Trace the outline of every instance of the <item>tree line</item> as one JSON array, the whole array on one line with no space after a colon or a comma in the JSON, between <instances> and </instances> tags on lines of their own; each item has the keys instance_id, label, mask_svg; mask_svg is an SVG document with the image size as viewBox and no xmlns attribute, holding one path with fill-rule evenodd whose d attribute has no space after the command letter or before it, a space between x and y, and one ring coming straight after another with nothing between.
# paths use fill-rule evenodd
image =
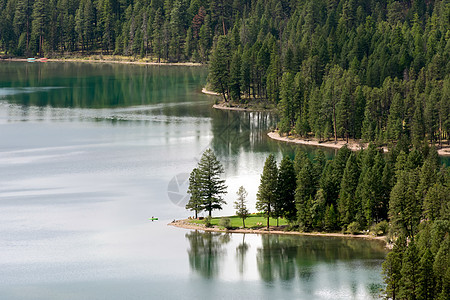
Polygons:
<instances>
[{"instance_id":1,"label":"tree line","mask_svg":"<svg viewBox=\"0 0 450 300\"><path fill-rule=\"evenodd\" d=\"M281 134L292 134L302 137L315 137L321 140L354 139L385 144L404 138L416 144L426 141L441 145L445 139L449 142L450 122L450 0L424 1L400 1L312 0L291 2L277 1L258 2L249 14L236 23L231 31L215 39L210 59L209 88L222 94L223 100L249 103L261 101L277 106L280 114L279 130Z\"/></svg>"},{"instance_id":2,"label":"tree line","mask_svg":"<svg viewBox=\"0 0 450 300\"><path fill-rule=\"evenodd\" d=\"M25 56L37 55L44 56L66 55L76 53L88 54L95 53L145 57L159 61L192 61L207 62L214 37L228 32L233 23L251 6L251 1L209 0L0 0L0 48L6 55Z\"/></svg>"},{"instance_id":3,"label":"tree line","mask_svg":"<svg viewBox=\"0 0 450 300\"><path fill-rule=\"evenodd\" d=\"M394 246L383 265L383 270L387 284L386 297L392 299L447 299L450 294L450 235L450 174L447 167L441 165L435 148L426 146L410 150L408 145L399 143L385 155L372 144L367 149L355 153L343 146L332 160L326 160L320 149L312 161L304 152L298 152L293 161L288 157L283 158L278 168L273 155L269 155L265 163L257 196L257 209L265 212L268 217L285 217L301 231L343 231L351 233L369 229L376 234L387 233Z\"/></svg>"}]
</instances>

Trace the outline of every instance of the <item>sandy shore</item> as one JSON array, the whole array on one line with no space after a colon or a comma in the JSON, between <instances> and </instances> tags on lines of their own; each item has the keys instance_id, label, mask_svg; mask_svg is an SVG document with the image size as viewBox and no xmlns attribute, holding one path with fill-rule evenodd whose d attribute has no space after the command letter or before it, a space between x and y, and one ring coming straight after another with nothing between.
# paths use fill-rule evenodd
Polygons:
<instances>
[{"instance_id":1,"label":"sandy shore","mask_svg":"<svg viewBox=\"0 0 450 300\"><path fill-rule=\"evenodd\" d=\"M217 96L221 96L221 94L219 93L208 90L204 87L203 89L202 87L202 93L209 95Z\"/></svg>"},{"instance_id":2,"label":"sandy shore","mask_svg":"<svg viewBox=\"0 0 450 300\"><path fill-rule=\"evenodd\" d=\"M145 65L168 66L203 66L203 64L199 63L186 62L180 63L165 63L163 62L159 63L155 62L139 61L124 60L104 59L99 59L85 58L87 59L79 58L67 58L65 59L48 59L47 62L76 62L99 63L107 63L122 64ZM4 59L0 60L1 61L15 61L26 62L28 59L18 58L12 58L8 59ZM37 58L36 60L37 64L39 62Z\"/></svg>"},{"instance_id":3,"label":"sandy shore","mask_svg":"<svg viewBox=\"0 0 450 300\"><path fill-rule=\"evenodd\" d=\"M223 110L239 111L256 112L267 112L274 111L274 109L271 109L257 108L243 104L232 104L235 106L229 106L229 103L227 103L221 102L223 103L215 104L214 103L213 108Z\"/></svg>"},{"instance_id":4,"label":"sandy shore","mask_svg":"<svg viewBox=\"0 0 450 300\"><path fill-rule=\"evenodd\" d=\"M191 223L187 220L175 220L167 225L185 229L194 230L200 230L210 232L236 233L257 234L270 234L289 235L312 236L330 237L349 238L364 239L369 240L373 240L385 243L387 248L389 247L384 236L362 235L356 235L336 233L327 233L313 232L309 233L294 231L283 231L281 227L271 227L270 231L267 231L267 229L242 229L244 228L230 230L222 229L215 227L208 228L203 224L197 224Z\"/></svg>"},{"instance_id":5,"label":"sandy shore","mask_svg":"<svg viewBox=\"0 0 450 300\"><path fill-rule=\"evenodd\" d=\"M351 142L347 143L345 141L339 140L335 143L334 141L319 142L318 140L314 139L307 139L309 140L300 139L288 136L280 136L278 132L269 132L267 135L272 139L280 141L292 143L305 145L325 147L330 148L339 149L346 144L348 148L354 151L358 151L367 146L366 144L360 144L355 142Z\"/></svg>"},{"instance_id":6,"label":"sandy shore","mask_svg":"<svg viewBox=\"0 0 450 300\"><path fill-rule=\"evenodd\" d=\"M269 132L267 135L272 139L285 142L306 145L324 147L336 149L339 149L346 144L348 148L353 151L356 151L367 148L368 144L366 143L361 143L350 141L347 144L346 141L339 140L335 143L334 141L319 142L318 140L314 139L310 139L306 140L292 137L288 136L280 136L278 132ZM443 146L442 148L437 150L439 156L450 156L450 146ZM386 152L389 150L385 147L382 148Z\"/></svg>"}]
</instances>

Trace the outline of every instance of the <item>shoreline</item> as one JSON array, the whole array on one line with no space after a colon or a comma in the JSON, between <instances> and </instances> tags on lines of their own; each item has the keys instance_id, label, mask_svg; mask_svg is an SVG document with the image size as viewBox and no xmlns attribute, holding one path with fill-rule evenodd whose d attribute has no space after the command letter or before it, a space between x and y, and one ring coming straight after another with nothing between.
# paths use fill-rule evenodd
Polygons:
<instances>
[{"instance_id":1,"label":"shoreline","mask_svg":"<svg viewBox=\"0 0 450 300\"><path fill-rule=\"evenodd\" d=\"M248 104L233 104L229 102L225 102L223 101L221 102L212 106L214 109L225 110L234 111L255 112L272 112L276 110L273 108L268 109L249 106ZM221 93L214 92L206 89L206 87L203 87L201 92L207 95L218 96L222 97ZM234 106L228 106L230 105L236 105Z\"/></svg>"},{"instance_id":2,"label":"shoreline","mask_svg":"<svg viewBox=\"0 0 450 300\"><path fill-rule=\"evenodd\" d=\"M93 59L91 56L86 58L63 58L47 59L47 62L75 62L98 63L105 63L124 64L141 65L164 66L184 66L193 67L204 66L204 64L200 63L186 62L172 63L143 61L135 60L137 61L132 61L112 59ZM9 58L5 59L0 59L0 61L25 62L27 62L26 58ZM37 59L34 63L40 63Z\"/></svg>"},{"instance_id":3,"label":"shoreline","mask_svg":"<svg viewBox=\"0 0 450 300\"><path fill-rule=\"evenodd\" d=\"M227 103L223 102L221 103L212 105L214 109L225 110L235 111L252 112L274 112L275 110L276 109L254 108L256 107L246 106L242 107L238 106L227 106Z\"/></svg>"},{"instance_id":4,"label":"shoreline","mask_svg":"<svg viewBox=\"0 0 450 300\"><path fill-rule=\"evenodd\" d=\"M362 149L366 149L369 143L360 143L352 141L346 142L339 139L336 144L334 141L319 142L318 140L312 138L307 140L298 138L291 138L288 136L281 136L277 131L267 132L268 137L274 140L279 141L296 144L323 147L335 149L339 149L346 144L348 148L353 151L358 151ZM445 146L437 150L439 156L450 156L450 146ZM388 149L386 147L382 147L384 152L388 152Z\"/></svg>"},{"instance_id":5,"label":"shoreline","mask_svg":"<svg viewBox=\"0 0 450 300\"><path fill-rule=\"evenodd\" d=\"M386 248L390 249L390 244L387 243L385 236L362 235L357 235L337 233L304 232L294 231L285 231L279 230L275 227L270 227L275 229L268 231L264 229L251 229L247 228L231 229L230 230L213 227L208 228L203 224L199 224L191 223L185 219L183 220L176 220L168 224L168 226L173 226L179 228L190 230L201 230L207 232L233 233L256 234L265 234L288 235L308 236L329 237L347 238L356 239L360 239L371 240L380 242L384 242Z\"/></svg>"}]
</instances>

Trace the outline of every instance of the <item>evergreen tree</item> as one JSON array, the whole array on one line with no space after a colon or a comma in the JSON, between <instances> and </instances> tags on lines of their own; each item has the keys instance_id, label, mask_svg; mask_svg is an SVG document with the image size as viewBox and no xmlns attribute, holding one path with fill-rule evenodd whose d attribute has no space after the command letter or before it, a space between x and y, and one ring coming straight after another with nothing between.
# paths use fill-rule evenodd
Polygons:
<instances>
[{"instance_id":1,"label":"evergreen tree","mask_svg":"<svg viewBox=\"0 0 450 300\"><path fill-rule=\"evenodd\" d=\"M400 298L400 290L402 275L401 271L402 267L403 256L406 246L406 239L401 234L396 241L394 245L392 250L387 255L386 259L382 265L385 283L387 284L386 289L386 296L394 300Z\"/></svg>"},{"instance_id":2,"label":"evergreen tree","mask_svg":"<svg viewBox=\"0 0 450 300\"><path fill-rule=\"evenodd\" d=\"M282 216L291 222L295 220L297 212L295 202L296 178L293 161L287 155L281 161L279 170L278 174L277 187L277 198L275 208L275 215L274 215L277 219L277 227L278 225L278 217Z\"/></svg>"},{"instance_id":3,"label":"evergreen tree","mask_svg":"<svg viewBox=\"0 0 450 300\"><path fill-rule=\"evenodd\" d=\"M202 192L202 186L200 181L199 170L195 167L190 174L189 181L189 187L187 192L191 195L189 201L186 205L186 209L191 210L195 212L195 217L197 220L198 216L198 213L202 211L204 209L203 205Z\"/></svg>"},{"instance_id":4,"label":"evergreen tree","mask_svg":"<svg viewBox=\"0 0 450 300\"><path fill-rule=\"evenodd\" d=\"M203 209L207 211L210 217L213 210L217 209L222 210L222 204L226 204L222 197L222 195L226 193L227 186L225 184L225 180L220 179L220 175L224 172L222 164L219 162L211 149L207 149L203 154L198 164L198 170L199 182L202 187L201 194Z\"/></svg>"},{"instance_id":5,"label":"evergreen tree","mask_svg":"<svg viewBox=\"0 0 450 300\"><path fill-rule=\"evenodd\" d=\"M355 202L355 196L356 190L358 183L360 172L356 155L352 153L348 158L342 179L341 184L338 203L338 210L340 217L340 221L342 226L346 226L352 222L353 222L357 211L362 209L359 204Z\"/></svg>"},{"instance_id":6,"label":"evergreen tree","mask_svg":"<svg viewBox=\"0 0 450 300\"><path fill-rule=\"evenodd\" d=\"M243 223L243 228L245 228L245 220L250 214L247 208L246 203L246 198L248 194L244 187L242 185L237 192L237 199L234 203L236 211L236 215L242 219Z\"/></svg>"},{"instance_id":7,"label":"evergreen tree","mask_svg":"<svg viewBox=\"0 0 450 300\"><path fill-rule=\"evenodd\" d=\"M429 248L426 248L420 260L419 273L418 278L417 299L434 299L435 292L434 287L435 289L435 283L433 269L433 265L434 257Z\"/></svg>"},{"instance_id":8,"label":"evergreen tree","mask_svg":"<svg viewBox=\"0 0 450 300\"><path fill-rule=\"evenodd\" d=\"M230 74L230 96L232 100L239 101L241 98L241 87L240 83L241 75L240 77L241 67L241 55L240 51L236 51L233 56L232 61L231 59Z\"/></svg>"},{"instance_id":9,"label":"evergreen tree","mask_svg":"<svg viewBox=\"0 0 450 300\"><path fill-rule=\"evenodd\" d=\"M230 56L229 41L226 36L220 36L217 41L211 55L210 70L208 78L213 90L221 94L223 98L223 100L227 102L229 99L229 88L230 72L229 68L230 62Z\"/></svg>"},{"instance_id":10,"label":"evergreen tree","mask_svg":"<svg viewBox=\"0 0 450 300\"><path fill-rule=\"evenodd\" d=\"M419 270L420 260L418 250L413 239L407 247L403 257L401 272L402 276L400 282L399 297L402 299L418 299L419 285Z\"/></svg>"},{"instance_id":11,"label":"evergreen tree","mask_svg":"<svg viewBox=\"0 0 450 300\"><path fill-rule=\"evenodd\" d=\"M32 20L32 34L33 38L37 43L38 52L40 56L44 56L44 47L45 37L48 32L50 23L48 11L48 2L44 0L36 0L33 6Z\"/></svg>"},{"instance_id":12,"label":"evergreen tree","mask_svg":"<svg viewBox=\"0 0 450 300\"><path fill-rule=\"evenodd\" d=\"M258 211L262 211L266 214L267 218L267 227L269 230L269 222L272 211L273 205L276 200L277 196L276 192L278 176L278 170L275 158L271 153L266 160L265 163L262 175L261 174L260 184L258 189L256 207Z\"/></svg>"},{"instance_id":13,"label":"evergreen tree","mask_svg":"<svg viewBox=\"0 0 450 300\"><path fill-rule=\"evenodd\" d=\"M312 165L308 158L306 160L302 167L297 175L297 188L295 194L295 198L298 216L298 222L302 230L310 230L312 226L311 221L311 205L312 199L316 193L317 185L315 178L314 170Z\"/></svg>"},{"instance_id":14,"label":"evergreen tree","mask_svg":"<svg viewBox=\"0 0 450 300\"><path fill-rule=\"evenodd\" d=\"M389 205L389 217L395 228L399 230L411 238L417 232L417 227L419 224L421 211L416 197L417 175L415 171L401 171L397 176L397 183L393 188L391 193Z\"/></svg>"}]
</instances>

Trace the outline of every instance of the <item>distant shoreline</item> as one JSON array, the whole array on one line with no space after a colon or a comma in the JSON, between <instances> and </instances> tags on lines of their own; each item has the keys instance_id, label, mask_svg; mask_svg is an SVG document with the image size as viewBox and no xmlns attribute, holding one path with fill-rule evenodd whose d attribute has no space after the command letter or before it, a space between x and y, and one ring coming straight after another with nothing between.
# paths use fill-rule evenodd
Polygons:
<instances>
[{"instance_id":1,"label":"distant shoreline","mask_svg":"<svg viewBox=\"0 0 450 300\"><path fill-rule=\"evenodd\" d=\"M212 227L208 228L203 224L197 224L189 222L190 221L185 219L183 220L175 220L167 225L190 230L201 230L207 232L235 233L256 234L266 234L287 235L310 236L329 237L350 238L355 239L359 239L372 240L382 242L386 245L386 249L390 247L385 238L385 236L361 235L357 235L337 233L328 233L312 232L310 233L294 231L283 231L276 227L270 227L274 229L269 231L262 229L248 229L250 228L231 229L229 230L216 227Z\"/></svg>"},{"instance_id":2,"label":"distant shoreline","mask_svg":"<svg viewBox=\"0 0 450 300\"><path fill-rule=\"evenodd\" d=\"M163 62L158 63L158 62L141 61L137 60L136 61L130 60L106 59L97 59L90 57L86 58L63 58L47 59L48 62L76 62L99 63L105 63L124 64L141 65L164 66L205 66L202 63L184 62L175 63ZM8 58L4 59L0 59L0 61L26 62L27 62L27 58ZM36 59L35 63L39 63L39 59Z\"/></svg>"},{"instance_id":3,"label":"distant shoreline","mask_svg":"<svg viewBox=\"0 0 450 300\"><path fill-rule=\"evenodd\" d=\"M346 142L342 140L338 140L337 142L331 141L319 142L319 140L313 138L307 139L303 139L286 136L281 136L277 131L274 131L266 133L271 139L284 142L305 145L324 147L329 148L335 149L339 149L346 144L348 148L353 151L358 151L362 149L366 149L368 145L367 143L360 143L352 141ZM450 156L450 146L443 146L443 148L437 149L438 155L443 156ZM384 152L388 152L388 149L385 147L383 147Z\"/></svg>"}]
</instances>

